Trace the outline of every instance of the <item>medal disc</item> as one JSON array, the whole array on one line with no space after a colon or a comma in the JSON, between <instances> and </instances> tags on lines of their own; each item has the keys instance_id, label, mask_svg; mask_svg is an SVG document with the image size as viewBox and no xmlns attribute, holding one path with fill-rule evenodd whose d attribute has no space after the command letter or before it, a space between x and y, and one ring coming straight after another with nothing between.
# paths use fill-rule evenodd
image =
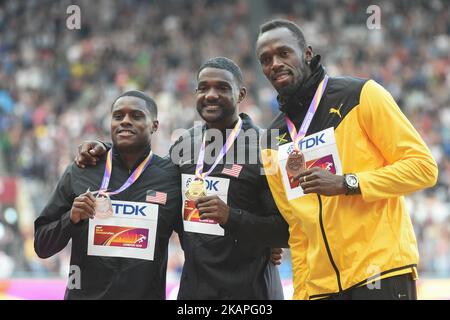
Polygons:
<instances>
[{"instance_id":1,"label":"medal disc","mask_svg":"<svg viewBox=\"0 0 450 320\"><path fill-rule=\"evenodd\" d=\"M186 197L189 199L193 200L206 196L206 185L204 181L199 179L195 180L194 180L190 183L186 192Z\"/></svg>"},{"instance_id":2,"label":"medal disc","mask_svg":"<svg viewBox=\"0 0 450 320\"><path fill-rule=\"evenodd\" d=\"M112 205L111 201L109 197L109 196L100 195L96 197L95 208L95 217L103 219L108 218L113 216Z\"/></svg>"},{"instance_id":3,"label":"medal disc","mask_svg":"<svg viewBox=\"0 0 450 320\"><path fill-rule=\"evenodd\" d=\"M286 170L289 176L293 177L306 170L306 165L304 156L302 152L294 150L289 155L286 164Z\"/></svg>"}]
</instances>

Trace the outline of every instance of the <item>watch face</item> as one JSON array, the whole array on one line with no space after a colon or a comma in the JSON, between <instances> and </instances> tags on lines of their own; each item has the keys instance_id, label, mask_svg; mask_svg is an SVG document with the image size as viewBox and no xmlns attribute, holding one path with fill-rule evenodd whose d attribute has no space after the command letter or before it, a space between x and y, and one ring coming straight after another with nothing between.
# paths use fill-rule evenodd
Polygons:
<instances>
[{"instance_id":1,"label":"watch face","mask_svg":"<svg viewBox=\"0 0 450 320\"><path fill-rule=\"evenodd\" d=\"M358 185L358 181L356 177L357 176L351 175L347 175L346 178L346 182L349 187L356 188Z\"/></svg>"}]
</instances>

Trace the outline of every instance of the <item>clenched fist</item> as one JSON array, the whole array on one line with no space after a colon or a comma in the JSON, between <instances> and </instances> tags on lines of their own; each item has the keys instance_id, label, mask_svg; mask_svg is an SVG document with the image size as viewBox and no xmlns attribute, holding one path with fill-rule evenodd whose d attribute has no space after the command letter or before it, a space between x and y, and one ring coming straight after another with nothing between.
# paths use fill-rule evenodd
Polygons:
<instances>
[{"instance_id":1,"label":"clenched fist","mask_svg":"<svg viewBox=\"0 0 450 320\"><path fill-rule=\"evenodd\" d=\"M77 224L82 220L94 218L95 212L95 198L89 191L82 194L75 198L72 207L70 214L70 219L73 224Z\"/></svg>"}]
</instances>

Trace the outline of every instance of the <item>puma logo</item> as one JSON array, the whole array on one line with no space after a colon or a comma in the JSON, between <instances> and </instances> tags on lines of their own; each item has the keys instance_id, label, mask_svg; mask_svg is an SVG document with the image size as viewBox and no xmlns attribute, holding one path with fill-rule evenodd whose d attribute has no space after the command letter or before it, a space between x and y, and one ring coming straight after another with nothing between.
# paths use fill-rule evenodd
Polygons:
<instances>
[{"instance_id":1,"label":"puma logo","mask_svg":"<svg viewBox=\"0 0 450 320\"><path fill-rule=\"evenodd\" d=\"M337 114L339 117L340 118L342 119L342 114L341 116L340 110L343 105L342 102L339 107L340 108L330 108L329 113L332 114Z\"/></svg>"}]
</instances>

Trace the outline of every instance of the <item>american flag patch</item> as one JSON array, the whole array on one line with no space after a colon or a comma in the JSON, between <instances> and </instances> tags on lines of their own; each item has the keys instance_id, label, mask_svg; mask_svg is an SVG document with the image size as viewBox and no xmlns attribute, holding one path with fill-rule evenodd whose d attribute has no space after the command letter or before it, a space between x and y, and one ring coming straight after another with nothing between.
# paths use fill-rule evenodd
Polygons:
<instances>
[{"instance_id":1,"label":"american flag patch","mask_svg":"<svg viewBox=\"0 0 450 320\"><path fill-rule=\"evenodd\" d=\"M165 206L167 198L167 193L150 190L151 191L147 191L146 201L148 202L157 203Z\"/></svg>"},{"instance_id":2,"label":"american flag patch","mask_svg":"<svg viewBox=\"0 0 450 320\"><path fill-rule=\"evenodd\" d=\"M222 173L227 175L232 176L236 178L238 177L242 169L242 166L237 164L231 164L233 165L228 164L226 166L225 164L223 171L222 169Z\"/></svg>"}]
</instances>

